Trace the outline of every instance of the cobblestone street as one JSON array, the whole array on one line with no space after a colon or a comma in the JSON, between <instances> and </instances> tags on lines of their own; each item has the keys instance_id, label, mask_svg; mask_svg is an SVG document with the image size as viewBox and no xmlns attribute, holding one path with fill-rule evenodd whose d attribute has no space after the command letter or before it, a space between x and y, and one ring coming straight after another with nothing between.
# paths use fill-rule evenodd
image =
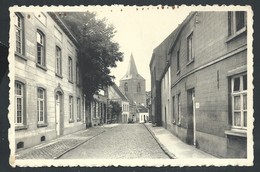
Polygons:
<instances>
[{"instance_id":1,"label":"cobblestone street","mask_svg":"<svg viewBox=\"0 0 260 172\"><path fill-rule=\"evenodd\" d=\"M162 158L167 159L169 158L163 151L155 140L143 124L122 124L111 129L86 142L75 149L67 153L60 157L62 159L82 159L95 158L116 159L122 159L145 158Z\"/></svg>"}]
</instances>

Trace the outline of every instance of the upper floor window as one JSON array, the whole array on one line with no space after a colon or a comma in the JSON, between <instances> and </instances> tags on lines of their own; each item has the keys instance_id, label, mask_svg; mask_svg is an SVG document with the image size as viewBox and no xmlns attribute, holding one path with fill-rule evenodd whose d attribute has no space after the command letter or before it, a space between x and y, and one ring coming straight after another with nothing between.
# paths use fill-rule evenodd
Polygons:
<instances>
[{"instance_id":1,"label":"upper floor window","mask_svg":"<svg viewBox=\"0 0 260 172\"><path fill-rule=\"evenodd\" d=\"M231 84L232 90L231 94L232 98L232 124L233 128L240 128L240 129L244 128L244 130L247 126L247 75L245 74L241 74L243 75L238 75L231 78Z\"/></svg>"},{"instance_id":2,"label":"upper floor window","mask_svg":"<svg viewBox=\"0 0 260 172\"><path fill-rule=\"evenodd\" d=\"M137 88L137 92L141 92L141 85L142 84L138 83Z\"/></svg>"},{"instance_id":3,"label":"upper floor window","mask_svg":"<svg viewBox=\"0 0 260 172\"><path fill-rule=\"evenodd\" d=\"M177 72L180 71L180 54L179 56L180 53L178 49L177 54L177 59L176 57L177 65Z\"/></svg>"},{"instance_id":4,"label":"upper floor window","mask_svg":"<svg viewBox=\"0 0 260 172\"><path fill-rule=\"evenodd\" d=\"M76 65L76 82L79 86L80 82L80 76L79 67L80 66Z\"/></svg>"},{"instance_id":5,"label":"upper floor window","mask_svg":"<svg viewBox=\"0 0 260 172\"><path fill-rule=\"evenodd\" d=\"M126 83L128 82L124 83L124 88L125 92L128 92L128 83Z\"/></svg>"},{"instance_id":6,"label":"upper floor window","mask_svg":"<svg viewBox=\"0 0 260 172\"><path fill-rule=\"evenodd\" d=\"M193 33L191 33L187 38L187 58L188 62L192 61L194 57L193 56Z\"/></svg>"},{"instance_id":7,"label":"upper floor window","mask_svg":"<svg viewBox=\"0 0 260 172\"><path fill-rule=\"evenodd\" d=\"M37 33L37 64L42 65L40 66L45 66L45 37L43 33L38 30Z\"/></svg>"},{"instance_id":8,"label":"upper floor window","mask_svg":"<svg viewBox=\"0 0 260 172\"><path fill-rule=\"evenodd\" d=\"M61 57L62 59L61 54L61 50L57 45L56 48L56 74L60 75L61 77L62 73L62 67L61 64L62 66L61 59L62 61Z\"/></svg>"},{"instance_id":9,"label":"upper floor window","mask_svg":"<svg viewBox=\"0 0 260 172\"><path fill-rule=\"evenodd\" d=\"M72 59L71 57L68 57L68 69L69 81L71 81L72 83L73 79L73 72Z\"/></svg>"},{"instance_id":10,"label":"upper floor window","mask_svg":"<svg viewBox=\"0 0 260 172\"><path fill-rule=\"evenodd\" d=\"M38 88L37 91L37 109L38 123L45 123L45 117L46 111L45 113L46 105L46 101L45 90L41 88Z\"/></svg>"},{"instance_id":11,"label":"upper floor window","mask_svg":"<svg viewBox=\"0 0 260 172\"><path fill-rule=\"evenodd\" d=\"M23 42L24 37L23 34L23 19L22 15L18 14L20 13L15 13L15 24L16 40L16 52L20 54L24 54L23 49L23 45L24 47Z\"/></svg>"},{"instance_id":12,"label":"upper floor window","mask_svg":"<svg viewBox=\"0 0 260 172\"><path fill-rule=\"evenodd\" d=\"M242 29L246 27L246 21L247 23L246 16L246 12L242 11L236 11L232 12L228 12L228 36L230 36L234 34Z\"/></svg>"}]
</instances>

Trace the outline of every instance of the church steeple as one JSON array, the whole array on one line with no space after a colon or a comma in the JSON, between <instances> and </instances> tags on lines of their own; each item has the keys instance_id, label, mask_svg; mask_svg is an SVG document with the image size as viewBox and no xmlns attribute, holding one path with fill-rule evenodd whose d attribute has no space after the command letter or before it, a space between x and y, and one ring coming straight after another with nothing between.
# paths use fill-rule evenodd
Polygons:
<instances>
[{"instance_id":1,"label":"church steeple","mask_svg":"<svg viewBox=\"0 0 260 172\"><path fill-rule=\"evenodd\" d=\"M126 75L131 76L132 75L133 76L137 76L138 73L137 70L136 66L133 56L132 52L131 54L128 68Z\"/></svg>"},{"instance_id":2,"label":"church steeple","mask_svg":"<svg viewBox=\"0 0 260 172\"><path fill-rule=\"evenodd\" d=\"M138 73L136 65L134 59L132 52L130 58L129 63L126 74L125 74L121 80L126 80L134 78L143 79L144 81L144 78L140 75Z\"/></svg>"}]
</instances>

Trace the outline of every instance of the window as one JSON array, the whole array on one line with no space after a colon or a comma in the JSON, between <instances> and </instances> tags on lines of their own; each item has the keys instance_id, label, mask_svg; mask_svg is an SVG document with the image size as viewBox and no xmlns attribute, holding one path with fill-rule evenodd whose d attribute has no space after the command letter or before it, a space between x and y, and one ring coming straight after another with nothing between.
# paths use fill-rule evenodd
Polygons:
<instances>
[{"instance_id":1,"label":"window","mask_svg":"<svg viewBox=\"0 0 260 172\"><path fill-rule=\"evenodd\" d=\"M68 70L69 74L68 72L69 77L69 81L71 81L72 83L73 79L73 72L72 59L71 57L68 57Z\"/></svg>"},{"instance_id":2,"label":"window","mask_svg":"<svg viewBox=\"0 0 260 172\"><path fill-rule=\"evenodd\" d=\"M80 82L79 69L79 67L80 66L76 65L76 82L79 86Z\"/></svg>"},{"instance_id":3,"label":"window","mask_svg":"<svg viewBox=\"0 0 260 172\"><path fill-rule=\"evenodd\" d=\"M244 75L235 76L231 79L231 83L232 91L231 96L232 94L232 124L233 128L237 128L244 129L247 127L247 76L246 74L242 74Z\"/></svg>"},{"instance_id":4,"label":"window","mask_svg":"<svg viewBox=\"0 0 260 172\"><path fill-rule=\"evenodd\" d=\"M173 123L177 123L176 122L175 119L176 121L175 116L175 98L173 95L172 100L172 115Z\"/></svg>"},{"instance_id":5,"label":"window","mask_svg":"<svg viewBox=\"0 0 260 172\"><path fill-rule=\"evenodd\" d=\"M73 113L73 96L69 96L69 121L73 121L74 120Z\"/></svg>"},{"instance_id":6,"label":"window","mask_svg":"<svg viewBox=\"0 0 260 172\"><path fill-rule=\"evenodd\" d=\"M138 83L137 88L137 92L141 92L141 85L142 84Z\"/></svg>"},{"instance_id":7,"label":"window","mask_svg":"<svg viewBox=\"0 0 260 172\"><path fill-rule=\"evenodd\" d=\"M180 92L177 96L177 102L178 100L177 104L178 102L177 113L177 120L179 125L181 121L181 105Z\"/></svg>"},{"instance_id":8,"label":"window","mask_svg":"<svg viewBox=\"0 0 260 172\"><path fill-rule=\"evenodd\" d=\"M177 60L176 58L177 64L177 72L181 71L180 70L180 56L179 55L180 53L178 49L177 54Z\"/></svg>"},{"instance_id":9,"label":"window","mask_svg":"<svg viewBox=\"0 0 260 172\"><path fill-rule=\"evenodd\" d=\"M42 88L38 88L37 91L37 109L38 123L45 123L45 113L46 115L45 109L45 105L46 107L45 102L46 102L45 97L45 90Z\"/></svg>"},{"instance_id":10,"label":"window","mask_svg":"<svg viewBox=\"0 0 260 172\"><path fill-rule=\"evenodd\" d=\"M61 66L62 68L61 64L62 66L61 61L61 57L62 59L61 54L61 50L57 45L56 48L56 74L60 76L62 76L62 69Z\"/></svg>"},{"instance_id":11,"label":"window","mask_svg":"<svg viewBox=\"0 0 260 172\"><path fill-rule=\"evenodd\" d=\"M228 36L230 36L234 34L242 29L246 27L246 12L242 11L236 11L234 12L228 12Z\"/></svg>"},{"instance_id":12,"label":"window","mask_svg":"<svg viewBox=\"0 0 260 172\"><path fill-rule=\"evenodd\" d=\"M45 66L45 37L43 33L39 31L37 31L37 64L42 65L40 66Z\"/></svg>"},{"instance_id":13,"label":"window","mask_svg":"<svg viewBox=\"0 0 260 172\"><path fill-rule=\"evenodd\" d=\"M126 83L128 82L124 83L124 88L125 92L128 92L128 83Z\"/></svg>"},{"instance_id":14,"label":"window","mask_svg":"<svg viewBox=\"0 0 260 172\"><path fill-rule=\"evenodd\" d=\"M188 62L192 61L194 57L193 56L193 33L192 33L188 36L187 41L187 56L188 60L187 58Z\"/></svg>"},{"instance_id":15,"label":"window","mask_svg":"<svg viewBox=\"0 0 260 172\"><path fill-rule=\"evenodd\" d=\"M24 86L23 84L19 82L15 82L15 108L16 110L15 114L16 112L15 123L17 125L23 125L24 123Z\"/></svg>"},{"instance_id":16,"label":"window","mask_svg":"<svg viewBox=\"0 0 260 172\"><path fill-rule=\"evenodd\" d=\"M16 52L20 54L24 54L23 49L23 38L24 40L23 33L23 18L19 13L15 13L15 24L16 40Z\"/></svg>"},{"instance_id":17,"label":"window","mask_svg":"<svg viewBox=\"0 0 260 172\"><path fill-rule=\"evenodd\" d=\"M77 121L80 121L81 119L81 115L80 102L80 98L77 98Z\"/></svg>"}]
</instances>

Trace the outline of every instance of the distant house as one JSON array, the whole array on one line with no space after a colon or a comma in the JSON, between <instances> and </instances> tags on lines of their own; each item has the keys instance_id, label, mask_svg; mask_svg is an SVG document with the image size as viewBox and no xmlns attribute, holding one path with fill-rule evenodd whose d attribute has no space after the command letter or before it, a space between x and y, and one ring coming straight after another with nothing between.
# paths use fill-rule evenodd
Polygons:
<instances>
[{"instance_id":1,"label":"distant house","mask_svg":"<svg viewBox=\"0 0 260 172\"><path fill-rule=\"evenodd\" d=\"M127 97L122 93L116 84L111 85L113 86L108 87L108 95L109 101L115 101L119 103L122 108L122 113L120 117L119 118L119 122L123 123L127 123L129 118L129 101Z\"/></svg>"},{"instance_id":2,"label":"distant house","mask_svg":"<svg viewBox=\"0 0 260 172\"><path fill-rule=\"evenodd\" d=\"M149 117L148 108L147 108L143 106L137 106L136 111L136 122L141 123L147 122L149 119Z\"/></svg>"}]
</instances>

